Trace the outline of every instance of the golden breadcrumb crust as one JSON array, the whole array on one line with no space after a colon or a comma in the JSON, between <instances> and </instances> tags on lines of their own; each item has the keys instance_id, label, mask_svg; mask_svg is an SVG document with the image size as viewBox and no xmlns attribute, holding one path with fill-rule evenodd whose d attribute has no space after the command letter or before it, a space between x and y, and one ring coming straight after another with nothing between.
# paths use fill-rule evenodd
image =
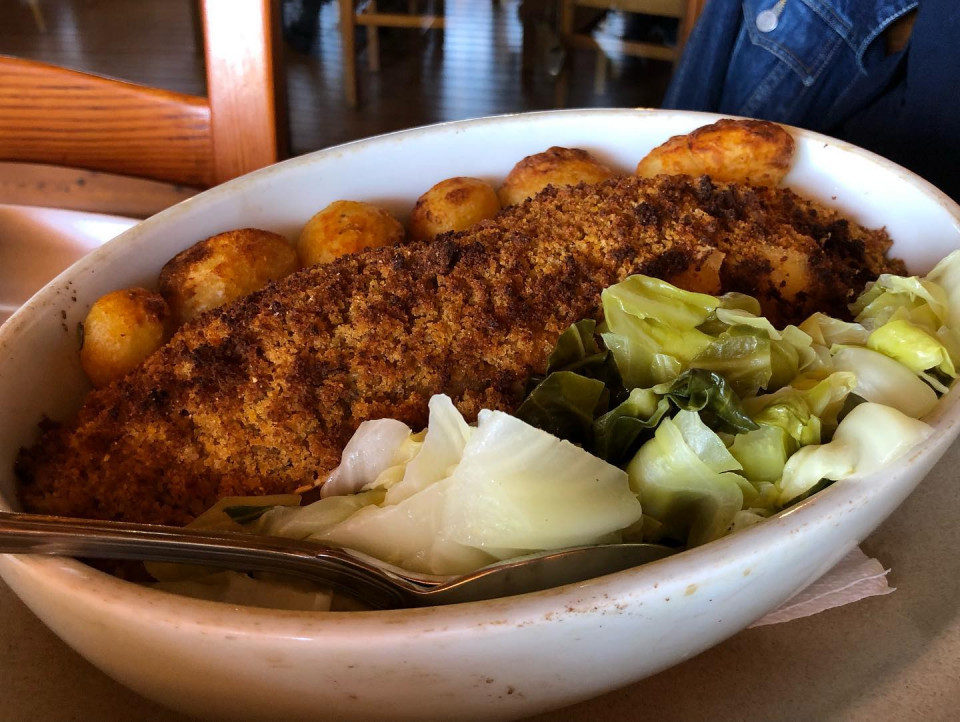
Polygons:
<instances>
[{"instance_id":1,"label":"golden breadcrumb crust","mask_svg":"<svg viewBox=\"0 0 960 722\"><path fill-rule=\"evenodd\" d=\"M22 453L18 463L22 500L29 511L163 523L184 524L225 495L285 493L321 478L338 463L341 449L362 420L395 417L416 428L425 425L430 395L447 392L470 420L482 407L513 410L531 373L543 373L547 354L564 328L582 317L600 318L599 291L634 272L674 279L696 269L720 250L727 254L720 272L726 288L749 291L751 283L761 285L767 307L784 318L807 310L783 304L777 284L762 285L780 248L810 252L811 279L825 285L803 292L835 314L868 277L900 267L885 261L886 234L864 230L785 190L713 185L709 180L662 176L655 179L615 178L597 185L547 189L534 198L468 230L402 246L370 249L301 271L187 324L139 369L90 396L74 420L47 428L36 445Z\"/></svg>"}]
</instances>

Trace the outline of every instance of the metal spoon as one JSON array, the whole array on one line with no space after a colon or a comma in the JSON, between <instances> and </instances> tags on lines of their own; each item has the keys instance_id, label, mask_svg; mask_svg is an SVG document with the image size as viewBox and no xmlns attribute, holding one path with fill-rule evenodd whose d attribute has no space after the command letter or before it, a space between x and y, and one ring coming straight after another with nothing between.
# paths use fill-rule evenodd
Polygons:
<instances>
[{"instance_id":1,"label":"metal spoon","mask_svg":"<svg viewBox=\"0 0 960 722\"><path fill-rule=\"evenodd\" d=\"M249 571L285 573L317 581L350 595L376 609L440 605L488 599L541 590L616 572L666 557L677 550L654 544L614 544L580 547L533 555L493 565L466 575L452 578L413 574L366 557L310 541L223 531L202 531L186 528L5 512L0 512L0 553L23 553L63 556L191 563Z\"/></svg>"}]
</instances>

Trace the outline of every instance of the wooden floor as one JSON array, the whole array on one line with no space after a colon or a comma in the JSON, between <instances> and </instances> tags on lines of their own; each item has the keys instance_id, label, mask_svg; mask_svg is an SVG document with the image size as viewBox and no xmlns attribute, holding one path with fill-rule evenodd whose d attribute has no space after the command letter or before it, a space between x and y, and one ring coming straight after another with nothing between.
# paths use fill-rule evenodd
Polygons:
<instances>
[{"instance_id":1,"label":"wooden floor","mask_svg":"<svg viewBox=\"0 0 960 722\"><path fill-rule=\"evenodd\" d=\"M533 15L535 22L527 25L528 61L523 63L524 26L519 20L521 0L445 0L446 30L385 29L380 31L381 72L368 71L364 35L358 35L359 107L350 109L345 99L337 4L328 0L283 0L282 7L291 151L294 155L383 132L448 120L558 107L625 107L658 105L669 81L670 64L626 57L607 51L607 69L596 77L596 53L576 50L565 56L556 44L550 20L554 0L527 0L525 16ZM26 1L0 0L0 53L35 59L189 93L204 94L203 60L193 0L40 0L42 28ZM636 32L636 18L610 12L597 20L597 39Z\"/></svg>"}]
</instances>

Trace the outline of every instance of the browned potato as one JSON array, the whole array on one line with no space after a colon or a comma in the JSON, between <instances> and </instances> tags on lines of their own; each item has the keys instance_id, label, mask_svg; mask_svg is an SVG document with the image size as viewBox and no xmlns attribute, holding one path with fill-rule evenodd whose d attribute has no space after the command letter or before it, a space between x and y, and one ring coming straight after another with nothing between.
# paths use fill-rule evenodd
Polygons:
<instances>
[{"instance_id":1,"label":"browned potato","mask_svg":"<svg viewBox=\"0 0 960 722\"><path fill-rule=\"evenodd\" d=\"M159 282L160 292L169 304L178 325L190 320L201 313L258 290L269 282L283 277L298 269L299 265L295 249L284 237L268 231L249 228L224 232L197 243L168 261L161 270Z\"/></svg>"},{"instance_id":2,"label":"browned potato","mask_svg":"<svg viewBox=\"0 0 960 722\"><path fill-rule=\"evenodd\" d=\"M484 219L493 217L500 209L500 202L495 191L491 185L482 180L468 177L455 177L439 182L422 195L417 201L410 217L409 226L410 237L414 240L427 240L445 232L463 230Z\"/></svg>"},{"instance_id":3,"label":"browned potato","mask_svg":"<svg viewBox=\"0 0 960 722\"><path fill-rule=\"evenodd\" d=\"M576 185L582 182L590 184L606 180L614 175L612 171L593 157L590 153L581 149L573 149L554 146L541 153L529 156L517 163L507 176L499 192L500 202L504 207L518 203L534 195L549 185L560 186Z\"/></svg>"},{"instance_id":4,"label":"browned potato","mask_svg":"<svg viewBox=\"0 0 960 722\"><path fill-rule=\"evenodd\" d=\"M144 359L160 347L167 338L171 315L167 304L160 295L143 288L132 288L111 292L98 299L92 306L83 323L83 340L80 352L80 360L82 368L95 387L100 388L121 377L141 364Z\"/></svg>"},{"instance_id":5,"label":"browned potato","mask_svg":"<svg viewBox=\"0 0 960 722\"><path fill-rule=\"evenodd\" d=\"M333 202L311 218L303 228L297 244L297 251L304 267L329 262L341 255L358 251L364 248L391 245L401 242L405 235L404 227L386 211L369 203L343 200Z\"/></svg>"},{"instance_id":6,"label":"browned potato","mask_svg":"<svg viewBox=\"0 0 960 722\"><path fill-rule=\"evenodd\" d=\"M775 289L783 299L803 301L803 297L809 289L816 287L816 282L812 277L812 271L810 267L810 250L788 247L764 247L758 247L758 255L764 256L769 263L770 271L768 275L769 288Z\"/></svg>"},{"instance_id":7,"label":"browned potato","mask_svg":"<svg viewBox=\"0 0 960 722\"><path fill-rule=\"evenodd\" d=\"M686 135L675 136L651 151L637 166L636 175L640 177L651 177L661 174L709 175L714 180L724 182L739 182L763 186L774 186L779 184L790 168L795 149L795 143L791 135L778 124L766 121L723 119L714 123L697 129Z\"/></svg>"},{"instance_id":8,"label":"browned potato","mask_svg":"<svg viewBox=\"0 0 960 722\"><path fill-rule=\"evenodd\" d=\"M713 295L719 295L722 291L722 285L720 275L724 254L719 251L713 251L698 264L689 267L682 272L673 274L664 279L685 290Z\"/></svg>"}]
</instances>

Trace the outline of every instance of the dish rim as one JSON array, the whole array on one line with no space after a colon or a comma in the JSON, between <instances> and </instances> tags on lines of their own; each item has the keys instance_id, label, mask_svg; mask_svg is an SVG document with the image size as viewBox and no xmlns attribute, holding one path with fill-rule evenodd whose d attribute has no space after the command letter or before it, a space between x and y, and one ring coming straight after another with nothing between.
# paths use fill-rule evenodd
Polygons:
<instances>
[{"instance_id":1,"label":"dish rim","mask_svg":"<svg viewBox=\"0 0 960 722\"><path fill-rule=\"evenodd\" d=\"M240 606L185 597L122 580L73 559L0 555L0 573L28 574L47 587L69 585L73 594L91 596L114 612L140 616L145 602L170 623L270 639L295 631L299 637L307 626L316 635L334 633L346 625L353 627L344 634L356 635L358 625L382 638L386 633L408 634L407 626L423 620L435 624L457 620L456 630L468 624L484 624L508 614L513 624L521 614L532 620L549 621L548 613L559 609L599 604L605 595L615 599L657 583L663 590L688 582L692 571L723 567L749 556L737 552L752 546L760 549L789 530L824 522L824 517L848 504L867 502L895 483L919 458L939 458L955 437L960 419L960 387L955 385L926 419L935 432L907 455L874 474L842 480L764 523L667 559L584 582L513 597L440 607L346 613L282 610ZM242 184L256 182L312 162L318 156L344 152L359 144L408 137L471 125L525 121L535 117L565 114L602 116L616 114L699 117L705 125L727 115L689 111L665 111L654 109L571 109L507 114L429 125L360 139L292 158L203 192L141 222L72 265L15 312L0 331L0 351L11 342L51 288L100 264L111 249L198 204L204 205L235 192ZM794 138L825 142L908 178L909 182L946 209L960 230L960 206L927 181L879 155L840 140L787 125ZM272 625L251 630L251 621L270 619ZM0 495L0 508L8 508L6 499ZM904 498L922 478L907 488ZM287 633L277 628L290 625Z\"/></svg>"}]
</instances>

